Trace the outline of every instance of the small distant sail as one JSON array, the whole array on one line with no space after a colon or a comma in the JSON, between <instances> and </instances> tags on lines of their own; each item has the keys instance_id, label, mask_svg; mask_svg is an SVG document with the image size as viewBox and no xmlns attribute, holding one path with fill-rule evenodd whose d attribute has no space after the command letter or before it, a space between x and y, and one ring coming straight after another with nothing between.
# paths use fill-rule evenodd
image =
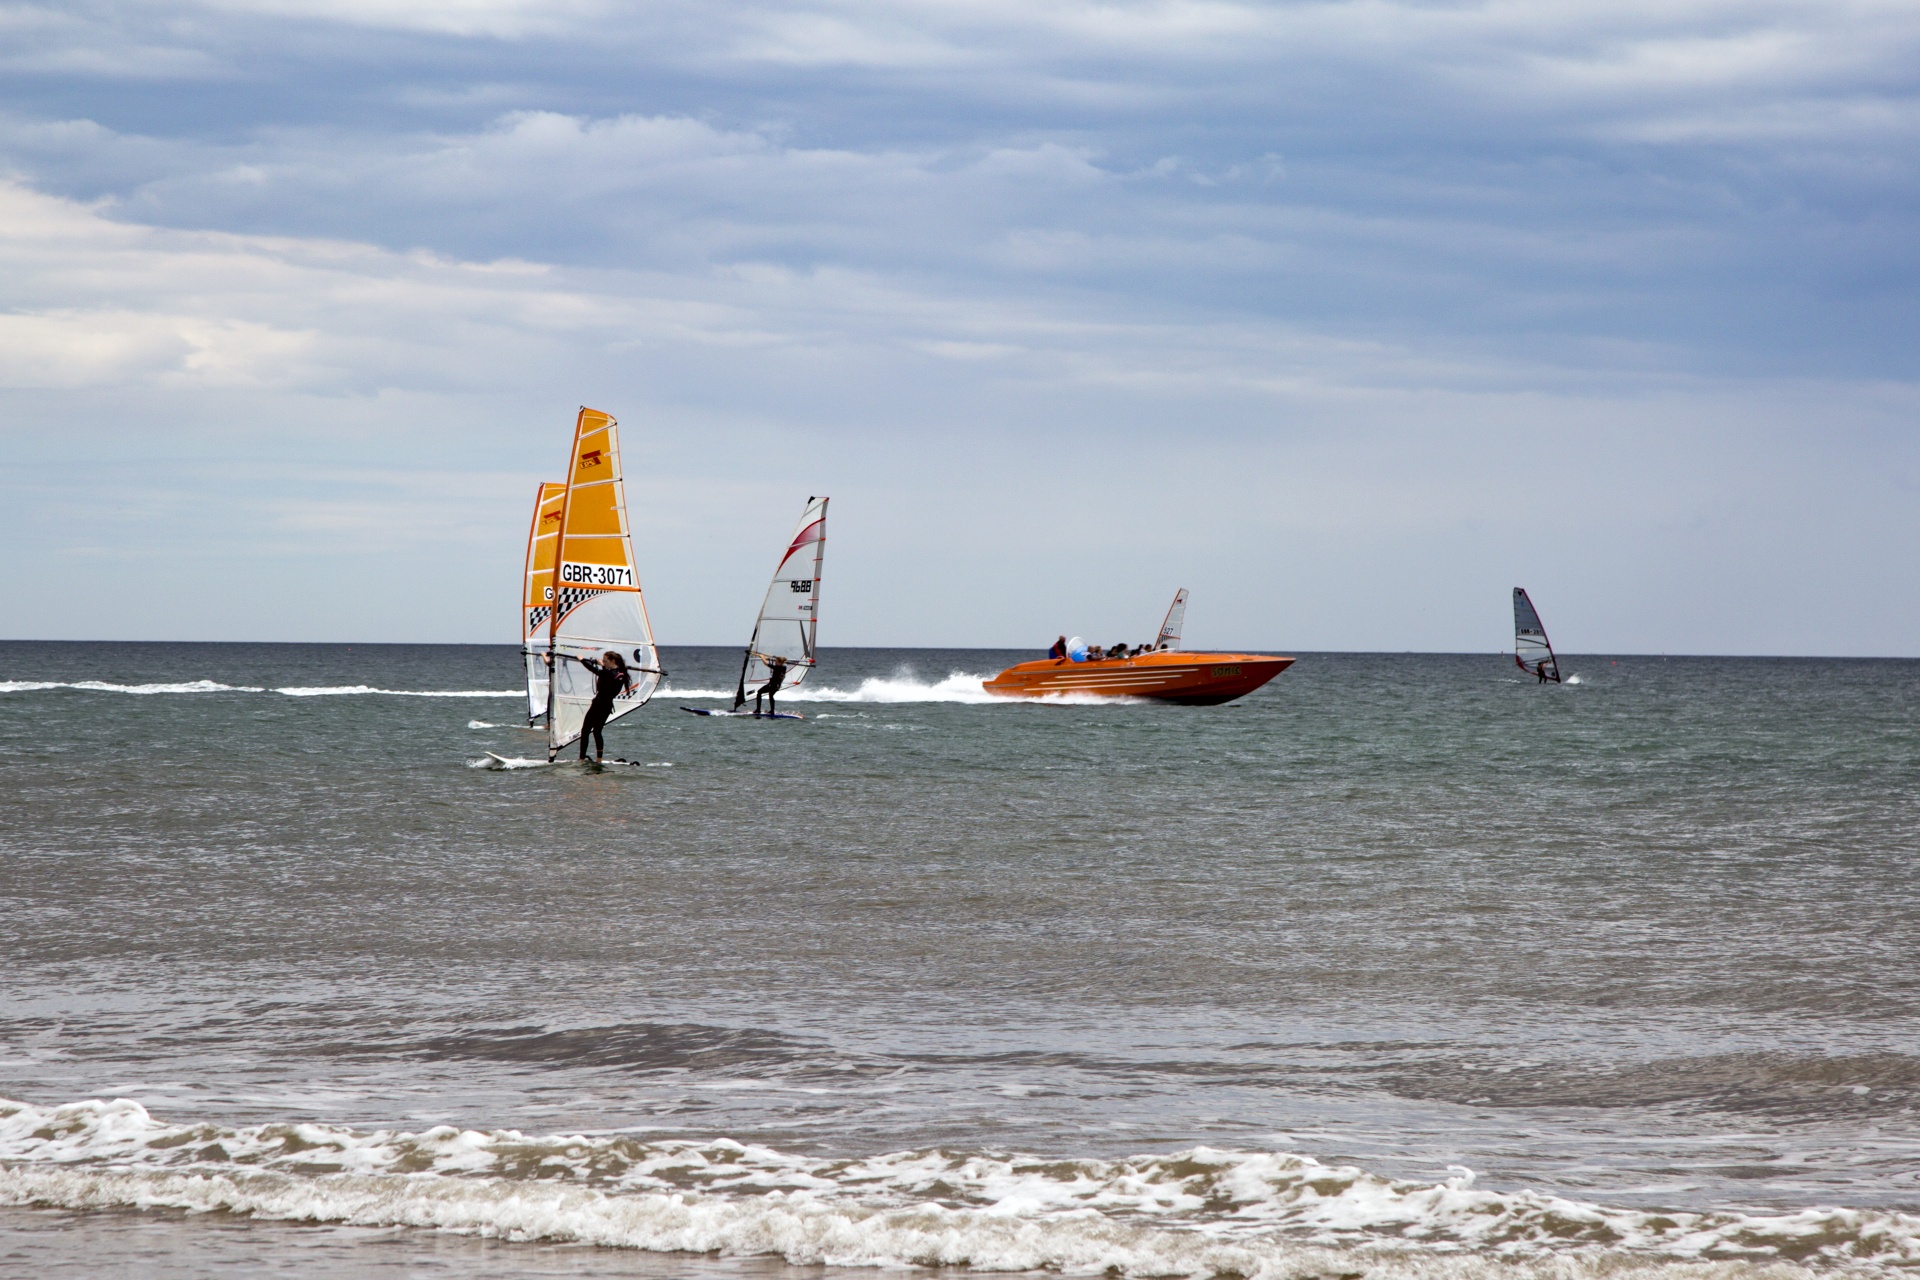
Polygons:
<instances>
[{"instance_id":1,"label":"small distant sail","mask_svg":"<svg viewBox=\"0 0 1920 1280\"><path fill-rule=\"evenodd\" d=\"M1538 614L1524 588L1516 587L1513 592L1515 624L1515 661L1523 670L1552 682L1560 683L1561 677L1556 658Z\"/></svg>"},{"instance_id":2,"label":"small distant sail","mask_svg":"<svg viewBox=\"0 0 1920 1280\"><path fill-rule=\"evenodd\" d=\"M828 497L810 497L773 576L748 645L734 701L737 710L755 688L770 679L770 663L776 657L784 659L787 671L781 688L790 689L800 684L816 662L815 645Z\"/></svg>"},{"instance_id":3,"label":"small distant sail","mask_svg":"<svg viewBox=\"0 0 1920 1280\"><path fill-rule=\"evenodd\" d=\"M1154 646L1156 650L1179 650L1188 594L1185 588L1178 589L1160 630Z\"/></svg>"},{"instance_id":4,"label":"small distant sail","mask_svg":"<svg viewBox=\"0 0 1920 1280\"><path fill-rule=\"evenodd\" d=\"M658 687L662 674L637 574L626 510L616 421L609 414L583 407L579 412L562 502L560 528L552 573L553 611L548 620L552 677L548 697L549 758L578 739L595 691L595 674L576 660L613 650L621 655L633 678L632 687L614 703L609 722L643 706Z\"/></svg>"},{"instance_id":5,"label":"small distant sail","mask_svg":"<svg viewBox=\"0 0 1920 1280\"><path fill-rule=\"evenodd\" d=\"M530 724L546 714L548 700L546 655L549 636L549 617L554 596L553 572L566 486L558 481L540 484L528 537L521 617L522 650L528 694L528 719Z\"/></svg>"}]
</instances>

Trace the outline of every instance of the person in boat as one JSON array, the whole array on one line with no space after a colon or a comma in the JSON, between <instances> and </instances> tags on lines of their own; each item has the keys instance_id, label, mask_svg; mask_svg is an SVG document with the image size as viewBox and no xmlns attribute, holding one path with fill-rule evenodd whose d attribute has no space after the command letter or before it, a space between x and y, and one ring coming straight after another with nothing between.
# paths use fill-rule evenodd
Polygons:
<instances>
[{"instance_id":1,"label":"person in boat","mask_svg":"<svg viewBox=\"0 0 1920 1280\"><path fill-rule=\"evenodd\" d=\"M755 690L755 717L761 716L761 698L766 697L768 715L776 714L775 696L782 685L788 673L787 662L783 655L775 655L767 660L769 675L767 681Z\"/></svg>"},{"instance_id":2,"label":"person in boat","mask_svg":"<svg viewBox=\"0 0 1920 1280\"><path fill-rule=\"evenodd\" d=\"M1050 649L1048 655L1048 659L1063 659L1067 657L1067 638L1062 634Z\"/></svg>"},{"instance_id":3,"label":"person in boat","mask_svg":"<svg viewBox=\"0 0 1920 1280\"><path fill-rule=\"evenodd\" d=\"M1107 650L1106 657L1110 659L1118 659L1127 657L1128 653L1126 643L1122 642L1114 645Z\"/></svg>"},{"instance_id":4,"label":"person in boat","mask_svg":"<svg viewBox=\"0 0 1920 1280\"><path fill-rule=\"evenodd\" d=\"M584 656L578 659L595 676L595 692L583 723L579 740L581 761L587 759L588 736L593 738L595 762L599 761L604 753L603 729L610 717L614 702L620 696L633 690L633 679L619 652L608 650L598 660Z\"/></svg>"}]
</instances>

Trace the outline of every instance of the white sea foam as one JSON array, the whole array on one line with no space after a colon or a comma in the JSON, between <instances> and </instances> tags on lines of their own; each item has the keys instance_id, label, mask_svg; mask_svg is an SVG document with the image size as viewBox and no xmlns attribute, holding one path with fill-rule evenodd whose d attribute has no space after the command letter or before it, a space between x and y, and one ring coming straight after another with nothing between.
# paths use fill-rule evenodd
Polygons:
<instances>
[{"instance_id":1,"label":"white sea foam","mask_svg":"<svg viewBox=\"0 0 1920 1280\"><path fill-rule=\"evenodd\" d=\"M296 697L370 695L441 698L515 698L524 696L523 690L485 690L439 691L395 690L361 685L346 686L288 687L276 688L273 692Z\"/></svg>"},{"instance_id":2,"label":"white sea foam","mask_svg":"<svg viewBox=\"0 0 1920 1280\"><path fill-rule=\"evenodd\" d=\"M94 692L107 692L140 695L217 693L226 692L258 693L263 691L260 687L231 685L203 679L185 682L134 684L122 684L91 680L76 682L38 685L37 688L66 688Z\"/></svg>"},{"instance_id":3,"label":"white sea foam","mask_svg":"<svg viewBox=\"0 0 1920 1280\"><path fill-rule=\"evenodd\" d=\"M543 758L513 758L489 755L468 761L468 768L503 770L546 767L553 763Z\"/></svg>"},{"instance_id":4,"label":"white sea foam","mask_svg":"<svg viewBox=\"0 0 1920 1280\"><path fill-rule=\"evenodd\" d=\"M123 684L93 680L74 682L10 681L0 683L0 694L61 689L143 695L218 693L222 692L257 693L271 692L296 697L373 694L390 696L442 698L509 698L525 696L521 690L479 690L445 691L392 690L366 686L288 687L270 690L256 686L238 686L203 679L192 681L163 683Z\"/></svg>"},{"instance_id":5,"label":"white sea foam","mask_svg":"<svg viewBox=\"0 0 1920 1280\"><path fill-rule=\"evenodd\" d=\"M1067 694L1035 699L1003 697L988 693L982 685L990 676L957 672L931 683L903 671L890 677L869 677L852 689L810 682L778 693L778 702L820 702L850 704L952 703L1009 706L1040 703L1079 705L1122 705L1139 700L1090 694ZM666 696L699 699L732 699L733 689L670 689Z\"/></svg>"},{"instance_id":6,"label":"white sea foam","mask_svg":"<svg viewBox=\"0 0 1920 1280\"><path fill-rule=\"evenodd\" d=\"M499 727L498 725L476 719L468 721L468 729L477 730L491 729Z\"/></svg>"},{"instance_id":7,"label":"white sea foam","mask_svg":"<svg viewBox=\"0 0 1920 1280\"><path fill-rule=\"evenodd\" d=\"M937 1150L833 1161L727 1141L649 1143L630 1136L539 1136L438 1127L418 1133L364 1132L305 1122L238 1128L164 1124L123 1098L46 1107L0 1101L0 1203L83 1208L122 1206L228 1212L280 1219L430 1227L497 1236L655 1250L779 1256L797 1264L965 1266L980 1270L1281 1280L1359 1272L1396 1280L1589 1280L1629 1276L1720 1277L1815 1275L1801 1261L1862 1273L1893 1274L1920 1262L1920 1216L1821 1208L1781 1213L1664 1213L1618 1209L1537 1193L1482 1191L1465 1169L1436 1184L1398 1182L1295 1155L1205 1149L1117 1161L1057 1160Z\"/></svg>"}]
</instances>

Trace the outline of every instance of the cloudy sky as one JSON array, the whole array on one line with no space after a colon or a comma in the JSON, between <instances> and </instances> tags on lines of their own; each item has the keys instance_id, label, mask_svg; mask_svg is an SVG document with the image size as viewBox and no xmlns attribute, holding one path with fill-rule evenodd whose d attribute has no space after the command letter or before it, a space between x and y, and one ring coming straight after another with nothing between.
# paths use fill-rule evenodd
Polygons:
<instances>
[{"instance_id":1,"label":"cloudy sky","mask_svg":"<svg viewBox=\"0 0 1920 1280\"><path fill-rule=\"evenodd\" d=\"M615 4L586 0L187 0L51 5L0 3L0 472L2 633L11 637L511 642L523 538L536 482L557 476L578 404L620 417L643 578L662 643L737 643L804 498L834 496L821 639L828 644L1043 645L1063 629L1105 641L1149 636L1175 586L1191 587L1190 643L1271 648L1495 651L1510 642L1509 589L1528 586L1561 647L1574 651L1920 655L1920 7L1907 0L1238 3L1234 0L806 0Z\"/></svg>"}]
</instances>

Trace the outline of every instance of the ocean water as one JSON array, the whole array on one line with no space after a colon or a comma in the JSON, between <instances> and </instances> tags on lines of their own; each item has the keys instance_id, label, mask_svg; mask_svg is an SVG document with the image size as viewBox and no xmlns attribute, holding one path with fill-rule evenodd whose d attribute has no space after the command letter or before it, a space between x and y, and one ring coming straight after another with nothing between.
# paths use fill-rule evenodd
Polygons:
<instances>
[{"instance_id":1,"label":"ocean water","mask_svg":"<svg viewBox=\"0 0 1920 1280\"><path fill-rule=\"evenodd\" d=\"M669 689L607 735L621 767L543 766L542 738L524 729L512 648L2 643L0 657L0 1273L57 1276L833 1276L862 1266L1216 1277L1904 1274L1920 1259L1920 662L1570 656L1577 683L1541 688L1499 656L1310 654L1257 694L1220 708L990 700L977 682L1026 652L829 649L789 723L694 718L732 683L732 650L668 649Z\"/></svg>"}]
</instances>

